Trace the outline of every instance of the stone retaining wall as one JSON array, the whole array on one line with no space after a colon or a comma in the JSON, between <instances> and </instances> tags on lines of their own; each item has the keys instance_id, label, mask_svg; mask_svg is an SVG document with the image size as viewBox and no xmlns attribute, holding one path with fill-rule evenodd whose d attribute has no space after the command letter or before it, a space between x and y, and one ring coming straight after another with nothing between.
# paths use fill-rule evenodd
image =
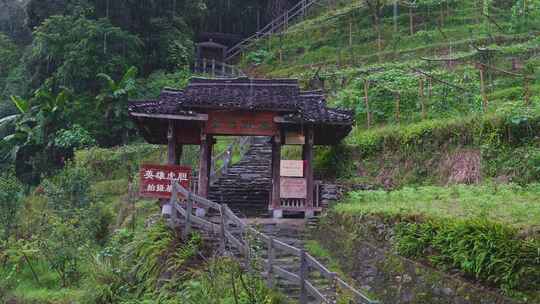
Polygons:
<instances>
[{"instance_id":1,"label":"stone retaining wall","mask_svg":"<svg viewBox=\"0 0 540 304\"><path fill-rule=\"evenodd\" d=\"M404 303L479 304L502 303L507 304L519 302L506 298L496 291L478 285L461 278L458 273L444 273L433 268L402 257L393 253L389 240L393 237L392 224L375 218L355 219L339 217L338 215L331 215L322 219L320 225L313 234L316 239L333 254L343 270L355 280L356 285L383 303Z\"/></svg>"}]
</instances>

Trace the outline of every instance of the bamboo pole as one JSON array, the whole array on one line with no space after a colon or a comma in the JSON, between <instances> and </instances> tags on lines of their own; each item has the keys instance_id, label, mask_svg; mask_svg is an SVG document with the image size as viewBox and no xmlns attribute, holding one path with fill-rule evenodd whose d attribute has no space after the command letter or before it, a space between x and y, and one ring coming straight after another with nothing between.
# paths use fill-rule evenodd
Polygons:
<instances>
[{"instance_id":1,"label":"bamboo pole","mask_svg":"<svg viewBox=\"0 0 540 304\"><path fill-rule=\"evenodd\" d=\"M349 21L349 48L351 48L353 43L352 27L352 21Z\"/></svg>"},{"instance_id":2,"label":"bamboo pole","mask_svg":"<svg viewBox=\"0 0 540 304\"><path fill-rule=\"evenodd\" d=\"M421 115L422 119L426 119L427 115L426 114L426 110L424 88L424 78L420 77L422 78L419 78L419 91L418 96L419 94L419 99L421 107Z\"/></svg>"},{"instance_id":3,"label":"bamboo pole","mask_svg":"<svg viewBox=\"0 0 540 304\"><path fill-rule=\"evenodd\" d=\"M480 74L480 81L482 100L482 107L484 112L488 111L487 110L488 104L488 99L485 87L485 68L484 66L480 66L479 68Z\"/></svg>"},{"instance_id":4,"label":"bamboo pole","mask_svg":"<svg viewBox=\"0 0 540 304\"><path fill-rule=\"evenodd\" d=\"M526 106L530 105L530 85L529 78L526 76L524 76L524 98L525 104Z\"/></svg>"},{"instance_id":5,"label":"bamboo pole","mask_svg":"<svg viewBox=\"0 0 540 304\"><path fill-rule=\"evenodd\" d=\"M399 125L400 121L400 104L401 96L400 92L396 92L395 108L396 112L395 114L396 116L396 120Z\"/></svg>"},{"instance_id":6,"label":"bamboo pole","mask_svg":"<svg viewBox=\"0 0 540 304\"><path fill-rule=\"evenodd\" d=\"M409 24L410 34L411 36L414 35L414 21L413 8L411 4L409 7Z\"/></svg>"},{"instance_id":7,"label":"bamboo pole","mask_svg":"<svg viewBox=\"0 0 540 304\"><path fill-rule=\"evenodd\" d=\"M364 100L366 112L367 126L368 130L371 126L372 120L369 103L369 81L366 79L364 79Z\"/></svg>"}]
</instances>

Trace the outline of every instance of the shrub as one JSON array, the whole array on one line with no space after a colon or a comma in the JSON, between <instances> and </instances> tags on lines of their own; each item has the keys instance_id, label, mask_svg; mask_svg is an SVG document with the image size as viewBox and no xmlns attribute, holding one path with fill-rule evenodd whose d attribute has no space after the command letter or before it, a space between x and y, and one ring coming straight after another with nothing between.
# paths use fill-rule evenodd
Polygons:
<instances>
[{"instance_id":1,"label":"shrub","mask_svg":"<svg viewBox=\"0 0 540 304\"><path fill-rule=\"evenodd\" d=\"M343 144L326 148L321 148L317 150L314 165L316 172L326 177L335 177L344 178L349 177L354 174L354 165L352 159L352 150L347 146Z\"/></svg>"},{"instance_id":2,"label":"shrub","mask_svg":"<svg viewBox=\"0 0 540 304\"><path fill-rule=\"evenodd\" d=\"M540 240L532 238L519 238L517 230L503 224L497 223L484 219L468 219L466 220L446 220L437 222L433 221L422 223L399 223L396 229L396 248L401 255L416 257L427 257L436 265L447 268L452 267L458 269L467 275L482 281L496 285L507 293L522 290L537 290L540 286Z\"/></svg>"},{"instance_id":3,"label":"shrub","mask_svg":"<svg viewBox=\"0 0 540 304\"><path fill-rule=\"evenodd\" d=\"M56 133L54 141L54 145L59 148L72 150L85 147L94 146L97 142L91 137L90 133L79 125L74 125L68 129L64 129L60 130Z\"/></svg>"},{"instance_id":4,"label":"shrub","mask_svg":"<svg viewBox=\"0 0 540 304\"><path fill-rule=\"evenodd\" d=\"M259 49L259 50L248 53L247 58L247 62L255 66L260 65L264 63L268 63L273 57L273 53L267 50L263 49Z\"/></svg>"},{"instance_id":5,"label":"shrub","mask_svg":"<svg viewBox=\"0 0 540 304\"><path fill-rule=\"evenodd\" d=\"M160 149L157 146L146 144L140 144L136 145L128 145L116 148L108 149L94 147L84 150L80 150L75 153L75 164L79 167L87 168L91 174L93 179L102 180L107 180L125 178L132 176L137 171L139 166L143 160L147 159Z\"/></svg>"},{"instance_id":6,"label":"shrub","mask_svg":"<svg viewBox=\"0 0 540 304\"><path fill-rule=\"evenodd\" d=\"M85 208L89 206L91 202L90 191L90 171L83 167L77 166L69 162L68 164L60 173L53 177L45 180L43 183L43 187L50 207L61 213L69 213L76 209Z\"/></svg>"},{"instance_id":7,"label":"shrub","mask_svg":"<svg viewBox=\"0 0 540 304\"><path fill-rule=\"evenodd\" d=\"M15 225L17 221L17 216L22 206L23 190L24 190L22 185L12 173L8 173L0 176L0 233L2 237L7 239Z\"/></svg>"}]
</instances>

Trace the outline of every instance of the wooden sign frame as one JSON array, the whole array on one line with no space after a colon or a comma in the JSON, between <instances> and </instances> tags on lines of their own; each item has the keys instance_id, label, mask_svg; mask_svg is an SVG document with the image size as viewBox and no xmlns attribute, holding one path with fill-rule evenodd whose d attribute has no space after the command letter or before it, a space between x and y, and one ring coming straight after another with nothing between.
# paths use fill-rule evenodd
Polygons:
<instances>
[{"instance_id":1,"label":"wooden sign frame","mask_svg":"<svg viewBox=\"0 0 540 304\"><path fill-rule=\"evenodd\" d=\"M140 179L139 194L143 197L169 199L171 196L172 182L176 181L185 188L189 189L191 181L192 168L185 166L166 165L146 164L142 164L139 171Z\"/></svg>"},{"instance_id":2,"label":"wooden sign frame","mask_svg":"<svg viewBox=\"0 0 540 304\"><path fill-rule=\"evenodd\" d=\"M274 121L275 114L271 112L255 112L235 111L231 112L223 111L214 111L208 113L208 119L205 130L206 134L219 135L241 135L264 136L273 136L278 133L278 129L277 125Z\"/></svg>"},{"instance_id":3,"label":"wooden sign frame","mask_svg":"<svg viewBox=\"0 0 540 304\"><path fill-rule=\"evenodd\" d=\"M304 169L305 161L301 160L281 160L280 163L280 176L285 177L304 177Z\"/></svg>"},{"instance_id":4,"label":"wooden sign frame","mask_svg":"<svg viewBox=\"0 0 540 304\"><path fill-rule=\"evenodd\" d=\"M280 198L301 199L307 199L307 178L299 178L281 177L280 180Z\"/></svg>"},{"instance_id":5,"label":"wooden sign frame","mask_svg":"<svg viewBox=\"0 0 540 304\"><path fill-rule=\"evenodd\" d=\"M300 132L292 131L286 131L285 134L285 144L288 145L304 145L306 140L304 135Z\"/></svg>"}]
</instances>

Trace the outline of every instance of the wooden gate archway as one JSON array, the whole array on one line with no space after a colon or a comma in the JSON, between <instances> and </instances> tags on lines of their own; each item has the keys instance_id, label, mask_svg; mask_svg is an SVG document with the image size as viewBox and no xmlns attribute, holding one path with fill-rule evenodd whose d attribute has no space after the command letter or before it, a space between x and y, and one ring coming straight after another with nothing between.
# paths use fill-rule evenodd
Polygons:
<instances>
[{"instance_id":1,"label":"wooden gate archway","mask_svg":"<svg viewBox=\"0 0 540 304\"><path fill-rule=\"evenodd\" d=\"M284 211L302 211L308 217L318 211L314 206L313 151L314 145L336 145L350 132L353 122L352 113L345 110L328 108L321 92L314 91L306 92L300 91L297 79L268 80L241 78L235 79L206 79L194 78L184 90L164 89L157 100L130 102L129 114L138 126L140 132L150 144L168 144L168 164L177 164L182 153L183 145L200 145L198 184L198 196L208 197L212 148L215 136L221 135L242 136L267 136L272 138L272 188L268 206L275 217L282 217ZM302 176L282 177L281 148L285 144L301 144L303 149L301 167ZM301 203L290 204L281 189L286 189L287 194Z\"/></svg>"}]
</instances>

